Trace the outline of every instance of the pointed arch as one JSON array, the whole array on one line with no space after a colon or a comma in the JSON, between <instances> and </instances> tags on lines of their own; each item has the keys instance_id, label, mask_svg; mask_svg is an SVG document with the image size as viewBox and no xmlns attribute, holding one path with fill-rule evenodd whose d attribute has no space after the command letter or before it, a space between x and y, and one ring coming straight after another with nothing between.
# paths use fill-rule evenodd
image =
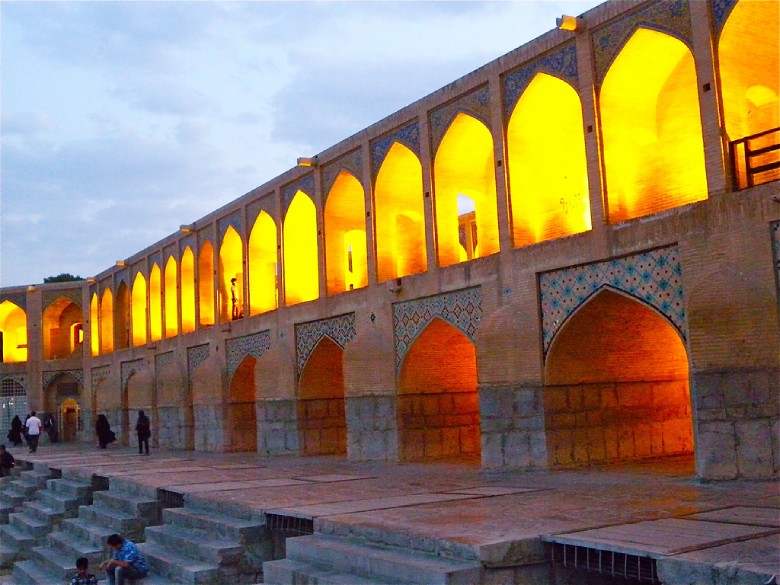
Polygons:
<instances>
[{"instance_id":1,"label":"pointed arch","mask_svg":"<svg viewBox=\"0 0 780 585\"><path fill-rule=\"evenodd\" d=\"M298 190L290 203L284 220L283 233L285 300L287 306L319 298L319 278L318 243L316 209L314 204L307 194L302 191Z\"/></svg>"},{"instance_id":2,"label":"pointed arch","mask_svg":"<svg viewBox=\"0 0 780 585\"><path fill-rule=\"evenodd\" d=\"M366 238L365 192L361 184L349 171L341 170L328 194L325 205L324 216L327 289L328 294L335 294L357 288L362 288L368 285Z\"/></svg>"},{"instance_id":3,"label":"pointed arch","mask_svg":"<svg viewBox=\"0 0 780 585\"><path fill-rule=\"evenodd\" d=\"M164 295L164 305L165 337L172 337L178 335L178 310L177 261L173 256L169 256L165 266Z\"/></svg>"},{"instance_id":4,"label":"pointed arch","mask_svg":"<svg viewBox=\"0 0 780 585\"><path fill-rule=\"evenodd\" d=\"M79 349L83 340L83 315L80 307L70 299L65 297L60 297L47 306L43 313L42 320L42 352L44 360L67 358Z\"/></svg>"},{"instance_id":5,"label":"pointed arch","mask_svg":"<svg viewBox=\"0 0 780 585\"><path fill-rule=\"evenodd\" d=\"M162 329L163 325L162 320L162 282L161 269L156 262L150 271L149 284L149 321L150 341L157 341L162 339Z\"/></svg>"},{"instance_id":6,"label":"pointed arch","mask_svg":"<svg viewBox=\"0 0 780 585\"><path fill-rule=\"evenodd\" d=\"M214 272L214 248L210 242L206 239L201 246L198 261L198 293L199 323L201 327L213 325L215 321Z\"/></svg>"},{"instance_id":7,"label":"pointed arch","mask_svg":"<svg viewBox=\"0 0 780 585\"><path fill-rule=\"evenodd\" d=\"M2 340L2 351L0 363L6 363L23 362L27 361L28 356L27 345L27 316L25 311L20 307L9 300L5 300L0 305L0 337Z\"/></svg>"},{"instance_id":8,"label":"pointed arch","mask_svg":"<svg viewBox=\"0 0 780 585\"><path fill-rule=\"evenodd\" d=\"M613 223L623 221L706 199L708 195L696 71L692 53L683 42L669 35L645 28L638 28L629 39L608 70L601 88L599 100L609 220Z\"/></svg>"},{"instance_id":9,"label":"pointed arch","mask_svg":"<svg viewBox=\"0 0 780 585\"><path fill-rule=\"evenodd\" d=\"M102 294L100 304L100 354L112 353L114 349L113 296L113 292L107 287Z\"/></svg>"},{"instance_id":10,"label":"pointed arch","mask_svg":"<svg viewBox=\"0 0 780 585\"><path fill-rule=\"evenodd\" d=\"M249 267L249 289L250 315L258 314L273 310L278 307L278 271L277 262L278 258L277 227L273 218L266 211L261 211L257 217L250 233L248 245Z\"/></svg>"},{"instance_id":11,"label":"pointed arch","mask_svg":"<svg viewBox=\"0 0 780 585\"><path fill-rule=\"evenodd\" d=\"M230 452L244 451L255 452L257 448L256 390L255 371L257 360L253 355L247 355L239 365L230 382L226 418L226 428L228 436L227 447Z\"/></svg>"},{"instance_id":12,"label":"pointed arch","mask_svg":"<svg viewBox=\"0 0 780 585\"><path fill-rule=\"evenodd\" d=\"M591 219L582 110L579 96L572 86L559 78L540 72L535 75L519 99L510 117L507 128L508 169L514 246L519 247L591 230Z\"/></svg>"},{"instance_id":13,"label":"pointed arch","mask_svg":"<svg viewBox=\"0 0 780 585\"><path fill-rule=\"evenodd\" d=\"M219 254L219 277L218 281L220 305L220 319L226 322L232 319L242 316L244 295L243 240L233 226L229 226L226 231L221 244ZM235 288L232 287L232 279L235 279ZM231 297L235 289L235 300Z\"/></svg>"},{"instance_id":14,"label":"pointed arch","mask_svg":"<svg viewBox=\"0 0 780 585\"><path fill-rule=\"evenodd\" d=\"M422 166L418 158L410 149L398 142L393 142L378 172L374 190L376 252L378 281L382 282L427 271L425 220L423 197Z\"/></svg>"},{"instance_id":15,"label":"pointed arch","mask_svg":"<svg viewBox=\"0 0 780 585\"><path fill-rule=\"evenodd\" d=\"M471 116L461 112L452 121L437 150L434 161L435 200L438 260L440 266L447 266L463 261L462 248L465 253L465 259L477 258L498 252L499 246L493 136L484 123ZM472 202L473 210L459 209L458 196L467 196Z\"/></svg>"},{"instance_id":16,"label":"pointed arch","mask_svg":"<svg viewBox=\"0 0 780 585\"><path fill-rule=\"evenodd\" d=\"M92 357L99 355L99 319L98 298L97 293L93 293L90 303L90 349Z\"/></svg>"},{"instance_id":17,"label":"pointed arch","mask_svg":"<svg viewBox=\"0 0 780 585\"><path fill-rule=\"evenodd\" d=\"M188 333L195 330L195 306L196 302L195 287L195 276L194 255L190 246L186 246L181 258L180 273L181 288L180 293L181 319L181 333Z\"/></svg>"},{"instance_id":18,"label":"pointed arch","mask_svg":"<svg viewBox=\"0 0 780 585\"><path fill-rule=\"evenodd\" d=\"M132 316L132 342L133 346L140 346L146 344L147 340L147 314L148 310L147 299L147 283L146 279L142 273L138 272L135 277L133 283L131 296Z\"/></svg>"},{"instance_id":19,"label":"pointed arch","mask_svg":"<svg viewBox=\"0 0 780 585\"><path fill-rule=\"evenodd\" d=\"M117 288L116 303L114 314L114 324L116 349L127 349L130 345L130 325L131 321L130 308L130 292L126 283L122 280Z\"/></svg>"}]
</instances>

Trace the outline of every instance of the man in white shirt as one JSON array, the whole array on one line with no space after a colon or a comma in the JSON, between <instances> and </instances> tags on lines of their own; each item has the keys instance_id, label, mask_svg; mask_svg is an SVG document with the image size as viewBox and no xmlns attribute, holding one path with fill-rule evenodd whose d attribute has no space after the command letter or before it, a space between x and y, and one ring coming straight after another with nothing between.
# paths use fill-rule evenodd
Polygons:
<instances>
[{"instance_id":1,"label":"man in white shirt","mask_svg":"<svg viewBox=\"0 0 780 585\"><path fill-rule=\"evenodd\" d=\"M27 420L25 424L27 430L29 449L29 453L36 453L40 434L42 426L42 422L36 415L36 411L32 411L30 416Z\"/></svg>"}]
</instances>

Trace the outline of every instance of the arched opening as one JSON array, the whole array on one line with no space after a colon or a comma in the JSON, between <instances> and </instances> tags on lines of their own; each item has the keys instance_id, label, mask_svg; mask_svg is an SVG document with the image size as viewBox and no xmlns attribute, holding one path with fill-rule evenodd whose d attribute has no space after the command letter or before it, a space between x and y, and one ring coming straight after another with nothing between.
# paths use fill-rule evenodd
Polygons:
<instances>
[{"instance_id":1,"label":"arched opening","mask_svg":"<svg viewBox=\"0 0 780 585\"><path fill-rule=\"evenodd\" d=\"M496 188L493 139L489 129L479 120L460 112L452 122L441 142L434 159L435 199L438 258L439 266L448 266L464 260L490 255L499 251ZM473 210L459 208L458 199L461 194L472 202Z\"/></svg>"},{"instance_id":2,"label":"arched opening","mask_svg":"<svg viewBox=\"0 0 780 585\"><path fill-rule=\"evenodd\" d=\"M25 421L25 417L29 412L26 391L25 387L16 380L6 377L0 383L0 432L4 438L6 437L11 427L11 422L15 416L19 416L22 423Z\"/></svg>"},{"instance_id":3,"label":"arched opening","mask_svg":"<svg viewBox=\"0 0 780 585\"><path fill-rule=\"evenodd\" d=\"M258 216L251 231L248 244L249 266L249 289L250 315L259 314L278 308L277 231L276 223L267 212L261 211Z\"/></svg>"},{"instance_id":4,"label":"arched opening","mask_svg":"<svg viewBox=\"0 0 780 585\"><path fill-rule=\"evenodd\" d=\"M90 304L90 347L92 357L99 355L99 320L98 301L97 294L93 293Z\"/></svg>"},{"instance_id":5,"label":"arched opening","mask_svg":"<svg viewBox=\"0 0 780 585\"><path fill-rule=\"evenodd\" d=\"M159 266L156 262L151 269L149 280L149 309L150 341L159 341L162 337L162 308L161 271Z\"/></svg>"},{"instance_id":6,"label":"arched opening","mask_svg":"<svg viewBox=\"0 0 780 585\"><path fill-rule=\"evenodd\" d=\"M124 349L130 347L130 326L131 320L130 307L130 292L124 281L121 281L117 289L114 327L115 331L116 349Z\"/></svg>"},{"instance_id":7,"label":"arched opening","mask_svg":"<svg viewBox=\"0 0 780 585\"><path fill-rule=\"evenodd\" d=\"M243 263L243 241L236 230L230 225L224 235L219 254L219 281L220 317L223 322L243 317L244 282Z\"/></svg>"},{"instance_id":8,"label":"arched opening","mask_svg":"<svg viewBox=\"0 0 780 585\"><path fill-rule=\"evenodd\" d=\"M312 201L307 194L298 190L289 205L284 221L283 228L284 278L285 282L285 301L287 305L291 305L316 299L319 295L318 256L318 243L316 209Z\"/></svg>"},{"instance_id":9,"label":"arched opening","mask_svg":"<svg viewBox=\"0 0 780 585\"><path fill-rule=\"evenodd\" d=\"M519 247L591 230L591 221L582 109L578 94L569 84L555 77L537 72L519 99L508 122L507 131L508 166L514 247Z\"/></svg>"},{"instance_id":10,"label":"arched opening","mask_svg":"<svg viewBox=\"0 0 780 585\"><path fill-rule=\"evenodd\" d=\"M205 241L201 247L198 262L198 286L199 308L199 321L200 327L214 325L215 321L214 284L214 252L213 247L209 241Z\"/></svg>"},{"instance_id":11,"label":"arched opening","mask_svg":"<svg viewBox=\"0 0 780 585\"><path fill-rule=\"evenodd\" d=\"M399 377L398 411L399 455L402 460L427 460L451 458L479 460L481 451L476 366L476 351L473 342L454 326L438 318L434 318L419 335L406 354Z\"/></svg>"},{"instance_id":12,"label":"arched opening","mask_svg":"<svg viewBox=\"0 0 780 585\"><path fill-rule=\"evenodd\" d=\"M367 264L365 196L362 184L351 174L342 170L338 175L327 197L324 214L327 290L329 295L367 286L368 282Z\"/></svg>"},{"instance_id":13,"label":"arched opening","mask_svg":"<svg viewBox=\"0 0 780 585\"><path fill-rule=\"evenodd\" d=\"M380 168L376 180L374 197L375 209L375 230L378 280L382 282L413 274L425 272L427 267L422 172L422 167L418 158L411 150L396 141L391 147Z\"/></svg>"},{"instance_id":14,"label":"arched opening","mask_svg":"<svg viewBox=\"0 0 780 585\"><path fill-rule=\"evenodd\" d=\"M108 288L103 291L100 303L100 353L103 354L113 352L114 346L113 302L113 292Z\"/></svg>"},{"instance_id":15,"label":"arched opening","mask_svg":"<svg viewBox=\"0 0 780 585\"><path fill-rule=\"evenodd\" d=\"M67 358L80 349L83 341L83 319L81 308L71 300L64 297L60 297L48 306L43 312L42 325L42 351L44 360L59 359Z\"/></svg>"},{"instance_id":16,"label":"arched opening","mask_svg":"<svg viewBox=\"0 0 780 585\"><path fill-rule=\"evenodd\" d=\"M52 414L55 418L55 425L59 440L68 442L77 440L80 422L79 417L80 410L78 402L81 391L81 386L77 380L71 376L63 373L59 375L50 382L44 393L45 411Z\"/></svg>"},{"instance_id":17,"label":"arched opening","mask_svg":"<svg viewBox=\"0 0 780 585\"><path fill-rule=\"evenodd\" d=\"M243 360L233 376L230 385L226 416L226 431L228 436L227 449L232 452L255 452L257 448L256 390L255 381L255 366L257 361L254 356L248 355Z\"/></svg>"},{"instance_id":18,"label":"arched opening","mask_svg":"<svg viewBox=\"0 0 780 585\"><path fill-rule=\"evenodd\" d=\"M143 274L139 272L136 275L133 283L131 296L132 316L132 336L133 346L140 346L146 344L147 340L147 283Z\"/></svg>"},{"instance_id":19,"label":"arched opening","mask_svg":"<svg viewBox=\"0 0 780 585\"><path fill-rule=\"evenodd\" d=\"M307 455L342 454L346 453L346 425L344 396L343 349L326 335L318 343L310 355L300 376L299 384L298 413L301 453Z\"/></svg>"},{"instance_id":20,"label":"arched opening","mask_svg":"<svg viewBox=\"0 0 780 585\"><path fill-rule=\"evenodd\" d=\"M195 305L196 301L195 292L194 259L194 255L191 248L187 246L182 255L180 270L181 290L180 300L181 304L181 333L188 333L195 330Z\"/></svg>"},{"instance_id":21,"label":"arched opening","mask_svg":"<svg viewBox=\"0 0 780 585\"><path fill-rule=\"evenodd\" d=\"M549 464L555 466L591 465L693 453L692 419L689 394L687 353L678 333L666 319L642 303L619 293L603 289L569 318L554 339L546 360L546 376L544 393L545 419Z\"/></svg>"},{"instance_id":22,"label":"arched opening","mask_svg":"<svg viewBox=\"0 0 780 585\"><path fill-rule=\"evenodd\" d=\"M640 27L631 37L609 68L600 91L599 101L609 217L610 222L619 222L706 199L708 195L696 72L692 53L682 41L665 34Z\"/></svg>"},{"instance_id":23,"label":"arched opening","mask_svg":"<svg viewBox=\"0 0 780 585\"><path fill-rule=\"evenodd\" d=\"M178 298L177 275L177 263L174 257L170 256L167 261L165 267L164 296L165 318L165 337L172 337L178 335Z\"/></svg>"},{"instance_id":24,"label":"arched opening","mask_svg":"<svg viewBox=\"0 0 780 585\"><path fill-rule=\"evenodd\" d=\"M58 413L59 436L61 441L66 442L74 442L78 440L78 434L81 429L81 408L76 398L65 398L60 403Z\"/></svg>"},{"instance_id":25,"label":"arched opening","mask_svg":"<svg viewBox=\"0 0 780 585\"><path fill-rule=\"evenodd\" d=\"M5 300L0 305L0 340L2 340L2 358L1 362L6 363L23 362L27 361L27 317L25 311L11 301Z\"/></svg>"},{"instance_id":26,"label":"arched opening","mask_svg":"<svg viewBox=\"0 0 780 585\"><path fill-rule=\"evenodd\" d=\"M728 138L732 141L772 130L774 131L750 141L751 149L760 149L780 143L780 10L775 2L761 2L741 0L734 7L721 33L717 48L725 128ZM764 165L780 160L776 150L764 153L751 160L751 167ZM780 169L775 168L757 174L753 179L757 183L780 179ZM736 170L740 185L747 185L745 159L740 156Z\"/></svg>"}]
</instances>

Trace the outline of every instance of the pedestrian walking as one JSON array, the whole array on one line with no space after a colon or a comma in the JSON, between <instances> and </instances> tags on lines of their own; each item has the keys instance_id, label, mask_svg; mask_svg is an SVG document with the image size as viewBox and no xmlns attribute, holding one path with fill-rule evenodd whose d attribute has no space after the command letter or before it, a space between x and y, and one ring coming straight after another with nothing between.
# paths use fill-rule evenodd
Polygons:
<instances>
[{"instance_id":1,"label":"pedestrian walking","mask_svg":"<svg viewBox=\"0 0 780 585\"><path fill-rule=\"evenodd\" d=\"M107 540L107 544L113 549L112 558L101 564L101 569L105 570L107 574L109 585L126 585L130 580L141 579L147 576L149 569L144 558L134 543L118 534L111 534Z\"/></svg>"},{"instance_id":2,"label":"pedestrian walking","mask_svg":"<svg viewBox=\"0 0 780 585\"><path fill-rule=\"evenodd\" d=\"M57 427L56 420L53 415L49 413L45 417L43 423L43 427L49 437L50 442L54 443L58 442L58 431Z\"/></svg>"},{"instance_id":3,"label":"pedestrian walking","mask_svg":"<svg viewBox=\"0 0 780 585\"><path fill-rule=\"evenodd\" d=\"M143 455L145 450L145 455L149 456L149 440L151 436L150 425L150 421L143 410L140 410L138 416L137 423L135 429L137 434L139 455Z\"/></svg>"},{"instance_id":4,"label":"pedestrian walking","mask_svg":"<svg viewBox=\"0 0 780 585\"><path fill-rule=\"evenodd\" d=\"M99 445L101 449L106 449L107 445L115 441L116 439L115 433L111 430L109 422L105 414L99 414L95 426L96 434L98 438Z\"/></svg>"},{"instance_id":5,"label":"pedestrian walking","mask_svg":"<svg viewBox=\"0 0 780 585\"><path fill-rule=\"evenodd\" d=\"M15 415L11 423L11 427L9 432L7 436L8 439L15 447L20 445L24 442L23 440L22 433L23 425L21 420L18 415Z\"/></svg>"},{"instance_id":6,"label":"pedestrian walking","mask_svg":"<svg viewBox=\"0 0 780 585\"><path fill-rule=\"evenodd\" d=\"M37 451L38 443L42 426L42 422L36 415L36 411L32 411L25 424L27 431L29 450L30 453L36 453Z\"/></svg>"}]
</instances>

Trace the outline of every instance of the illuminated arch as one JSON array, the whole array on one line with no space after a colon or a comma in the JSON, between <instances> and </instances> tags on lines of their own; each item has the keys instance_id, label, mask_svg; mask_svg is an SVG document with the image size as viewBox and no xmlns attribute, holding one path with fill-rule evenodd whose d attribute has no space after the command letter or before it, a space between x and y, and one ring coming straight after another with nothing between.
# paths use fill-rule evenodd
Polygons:
<instances>
[{"instance_id":1,"label":"illuminated arch","mask_svg":"<svg viewBox=\"0 0 780 585\"><path fill-rule=\"evenodd\" d=\"M316 209L312 201L307 194L299 190L292 199L286 214L283 225L285 298L286 305L291 305L316 299L319 295L318 252Z\"/></svg>"},{"instance_id":2,"label":"illuminated arch","mask_svg":"<svg viewBox=\"0 0 780 585\"><path fill-rule=\"evenodd\" d=\"M199 322L200 326L209 326L215 323L214 280L214 251L213 247L209 241L205 241L201 247L198 260L198 294Z\"/></svg>"},{"instance_id":3,"label":"illuminated arch","mask_svg":"<svg viewBox=\"0 0 780 585\"><path fill-rule=\"evenodd\" d=\"M92 357L99 355L99 321L98 298L96 293L93 293L90 304L90 347Z\"/></svg>"},{"instance_id":4,"label":"illuminated arch","mask_svg":"<svg viewBox=\"0 0 780 585\"><path fill-rule=\"evenodd\" d=\"M10 363L27 361L28 356L27 345L27 317L25 312L21 307L8 300L4 300L0 305L0 336L2 340L2 358L1 362Z\"/></svg>"},{"instance_id":5,"label":"illuminated arch","mask_svg":"<svg viewBox=\"0 0 780 585\"><path fill-rule=\"evenodd\" d=\"M518 247L591 230L591 218L588 189L587 167L581 102L577 93L568 83L544 73L537 73L523 93L513 111L507 127L508 168L514 245Z\"/></svg>"},{"instance_id":6,"label":"illuminated arch","mask_svg":"<svg viewBox=\"0 0 780 585\"><path fill-rule=\"evenodd\" d=\"M149 280L149 305L150 341L159 341L162 337L162 308L161 271L159 266L156 262L151 269Z\"/></svg>"},{"instance_id":7,"label":"illuminated arch","mask_svg":"<svg viewBox=\"0 0 780 585\"><path fill-rule=\"evenodd\" d=\"M194 253L188 245L182 255L180 270L181 290L180 298L181 308L181 333L187 333L195 330L195 305L196 301L195 290Z\"/></svg>"},{"instance_id":8,"label":"illuminated arch","mask_svg":"<svg viewBox=\"0 0 780 585\"><path fill-rule=\"evenodd\" d=\"M451 123L438 148L434 161L435 199L438 258L439 266L448 266L464 260L485 256L498 252L499 246L493 139L489 129L479 120L460 112ZM458 196L469 197L474 209L459 209Z\"/></svg>"},{"instance_id":9,"label":"illuminated arch","mask_svg":"<svg viewBox=\"0 0 780 585\"><path fill-rule=\"evenodd\" d=\"M165 318L165 337L172 337L178 335L178 298L177 275L177 260L171 255L167 261L165 267L164 296Z\"/></svg>"},{"instance_id":10,"label":"illuminated arch","mask_svg":"<svg viewBox=\"0 0 780 585\"><path fill-rule=\"evenodd\" d=\"M684 42L665 34L640 27L633 34L609 68L600 91L600 109L609 218L610 222L618 222L707 199L707 189L696 71L692 54Z\"/></svg>"},{"instance_id":11,"label":"illuminated arch","mask_svg":"<svg viewBox=\"0 0 780 585\"><path fill-rule=\"evenodd\" d=\"M250 233L248 244L249 270L249 291L250 315L258 314L276 309L278 305L277 236L277 227L275 222L267 212L261 211L256 220Z\"/></svg>"},{"instance_id":12,"label":"illuminated arch","mask_svg":"<svg viewBox=\"0 0 780 585\"><path fill-rule=\"evenodd\" d=\"M100 303L100 353L104 354L112 352L114 348L114 335L113 312L113 294L111 290L107 288L102 293Z\"/></svg>"},{"instance_id":13,"label":"illuminated arch","mask_svg":"<svg viewBox=\"0 0 780 585\"><path fill-rule=\"evenodd\" d=\"M70 299L61 296L53 302L44 310L42 320L42 352L44 360L67 358L78 349L83 339L83 315L80 307Z\"/></svg>"},{"instance_id":14,"label":"illuminated arch","mask_svg":"<svg viewBox=\"0 0 780 585\"><path fill-rule=\"evenodd\" d=\"M135 277L132 288L131 300L132 312L132 342L133 346L140 346L146 344L147 340L147 283L143 274L139 272Z\"/></svg>"},{"instance_id":15,"label":"illuminated arch","mask_svg":"<svg viewBox=\"0 0 780 585\"><path fill-rule=\"evenodd\" d=\"M418 158L411 150L396 141L391 147L378 172L375 187L375 215L377 268L378 280L382 282L412 274L425 272L427 268L422 172L422 167Z\"/></svg>"},{"instance_id":16,"label":"illuminated arch","mask_svg":"<svg viewBox=\"0 0 780 585\"><path fill-rule=\"evenodd\" d=\"M131 321L130 308L130 292L125 282L123 281L118 285L114 314L114 324L116 349L124 349L130 347L130 325Z\"/></svg>"},{"instance_id":17,"label":"illuminated arch","mask_svg":"<svg viewBox=\"0 0 780 585\"><path fill-rule=\"evenodd\" d=\"M365 196L362 184L351 174L343 170L338 175L327 197L324 212L325 246L326 259L327 291L329 295L367 286L368 282L365 215Z\"/></svg>"},{"instance_id":18,"label":"illuminated arch","mask_svg":"<svg viewBox=\"0 0 780 585\"><path fill-rule=\"evenodd\" d=\"M239 365L230 383L226 412L227 450L233 452L255 452L257 448L256 390L255 375L256 358L248 354Z\"/></svg>"},{"instance_id":19,"label":"illuminated arch","mask_svg":"<svg viewBox=\"0 0 780 585\"><path fill-rule=\"evenodd\" d=\"M220 318L225 321L241 316L243 311L244 289L243 250L243 242L241 237L233 227L229 226L223 238L219 253L219 280ZM235 288L237 298L235 302L236 314L233 313L233 306L231 286L231 281L236 278Z\"/></svg>"}]
</instances>

